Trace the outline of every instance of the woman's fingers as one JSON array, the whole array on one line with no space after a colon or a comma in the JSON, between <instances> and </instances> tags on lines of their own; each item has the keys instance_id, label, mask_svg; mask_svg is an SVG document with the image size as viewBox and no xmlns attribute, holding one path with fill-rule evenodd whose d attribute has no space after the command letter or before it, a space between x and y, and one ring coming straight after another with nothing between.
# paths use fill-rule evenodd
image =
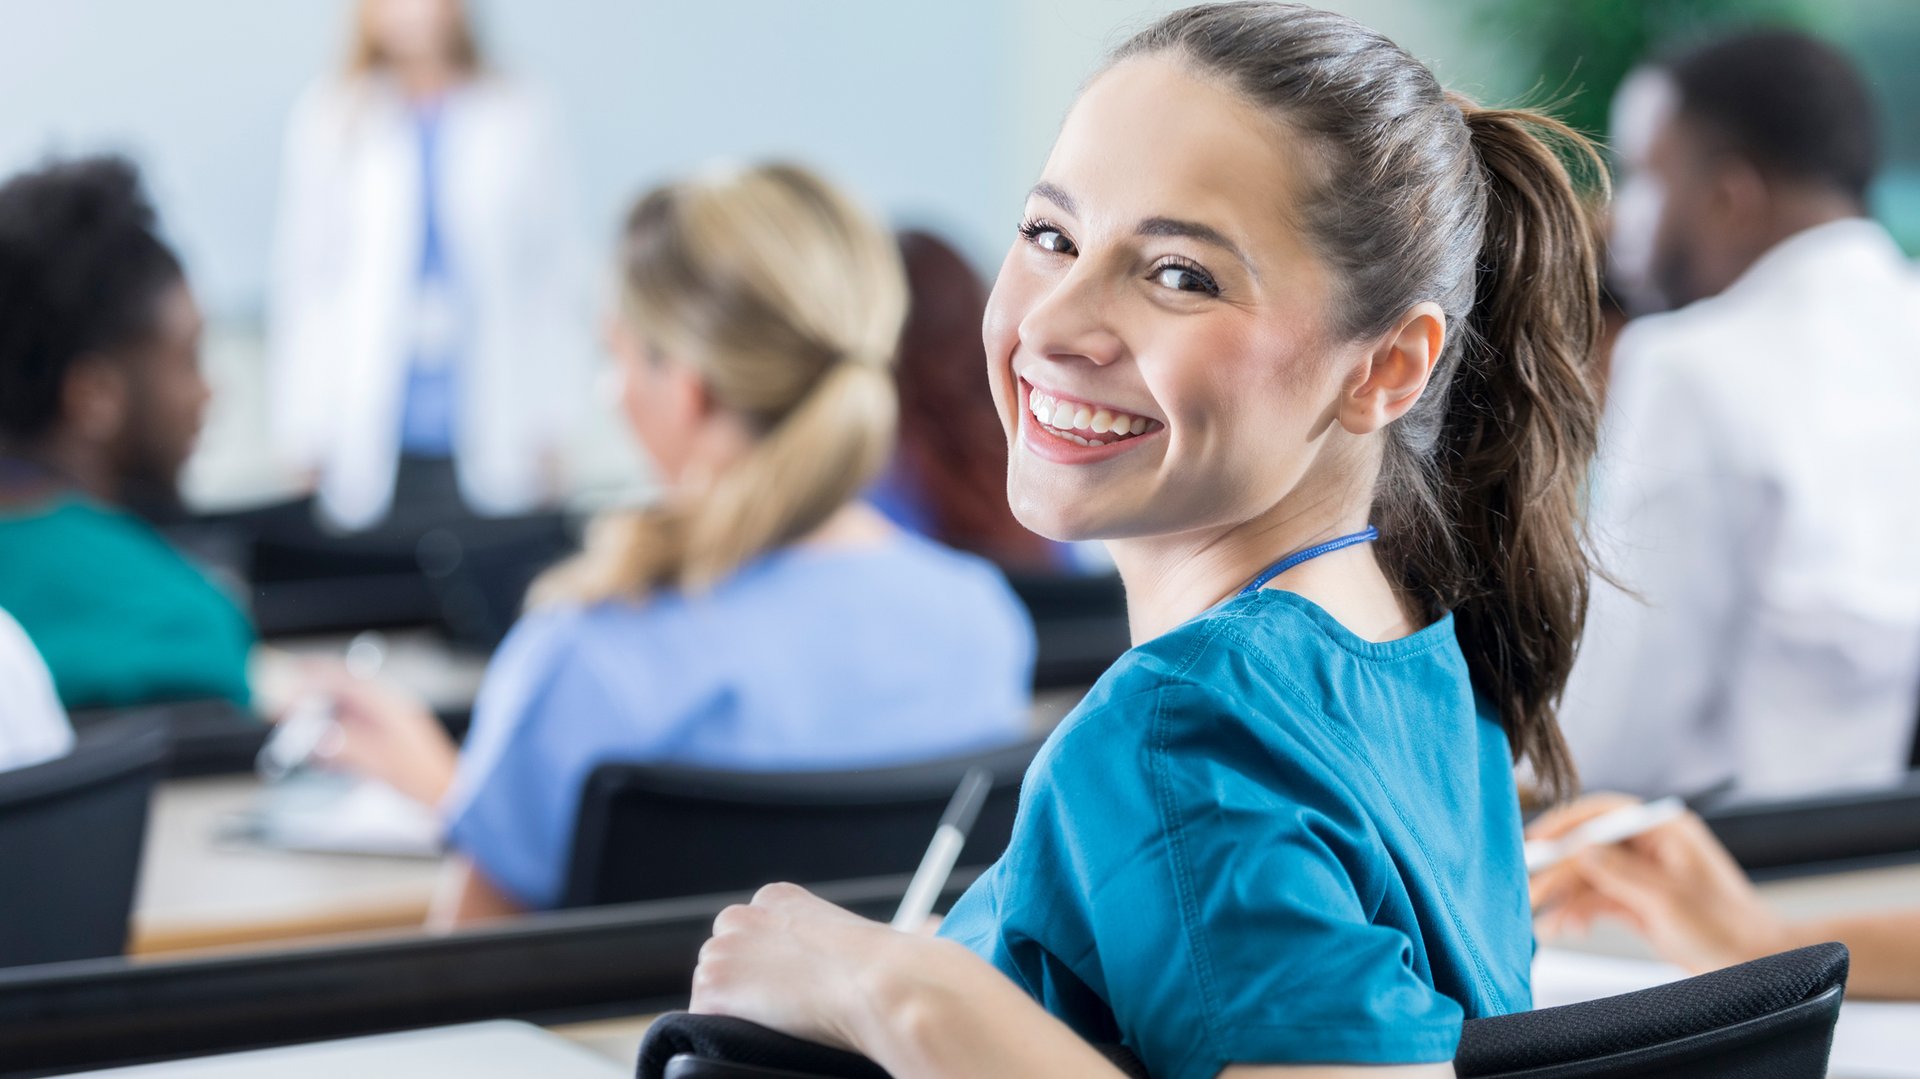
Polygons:
<instances>
[{"instance_id":1,"label":"woman's fingers","mask_svg":"<svg viewBox=\"0 0 1920 1079\"><path fill-rule=\"evenodd\" d=\"M1600 793L1583 797L1573 802L1541 814L1525 830L1528 839L1555 839L1594 818L1617 809L1637 803L1639 799L1627 795L1614 793Z\"/></svg>"},{"instance_id":2,"label":"woman's fingers","mask_svg":"<svg viewBox=\"0 0 1920 1079\"><path fill-rule=\"evenodd\" d=\"M1571 860L1583 880L1597 892L1622 907L1642 917L1663 912L1674 901L1673 885L1653 863L1616 846L1598 846L1586 849Z\"/></svg>"}]
</instances>

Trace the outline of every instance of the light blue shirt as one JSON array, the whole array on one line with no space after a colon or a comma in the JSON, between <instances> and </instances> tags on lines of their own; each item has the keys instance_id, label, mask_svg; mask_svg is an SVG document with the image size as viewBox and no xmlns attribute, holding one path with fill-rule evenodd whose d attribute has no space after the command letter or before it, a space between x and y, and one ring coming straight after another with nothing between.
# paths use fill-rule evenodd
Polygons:
<instances>
[{"instance_id":1,"label":"light blue shirt","mask_svg":"<svg viewBox=\"0 0 1920 1079\"><path fill-rule=\"evenodd\" d=\"M1231 1063L1400 1064L1451 1060L1463 1019L1528 1009L1532 940L1517 798L1507 740L1493 714L1476 699L1450 616L1405 639L1376 644L1356 637L1315 604L1289 592L1268 590L1237 598L1126 654L1047 741L1025 778L1011 848L958 902L940 931L984 956L1087 1040L1126 1043L1159 1079L1209 1078Z\"/></svg>"},{"instance_id":2,"label":"light blue shirt","mask_svg":"<svg viewBox=\"0 0 1920 1079\"><path fill-rule=\"evenodd\" d=\"M759 559L699 598L668 593L644 602L616 602L535 612L516 625L489 666L453 790L446 803L451 843L474 860L490 880L530 907L551 907L562 890L580 791L591 769L603 761L649 761L741 769L794 770L883 766L970 752L1026 735L1034 648L1033 631L1023 608L988 562L902 534L874 548L786 549Z\"/></svg>"},{"instance_id":3,"label":"light blue shirt","mask_svg":"<svg viewBox=\"0 0 1920 1079\"><path fill-rule=\"evenodd\" d=\"M420 257L414 282L416 318L429 317L438 325L422 339L417 325L403 397L401 445L407 453L431 457L447 457L453 454L458 392L456 370L460 346L455 282L441 220L441 152L446 104L439 101L414 109L419 151L421 236ZM424 317L419 309L433 307L432 314Z\"/></svg>"}]
</instances>

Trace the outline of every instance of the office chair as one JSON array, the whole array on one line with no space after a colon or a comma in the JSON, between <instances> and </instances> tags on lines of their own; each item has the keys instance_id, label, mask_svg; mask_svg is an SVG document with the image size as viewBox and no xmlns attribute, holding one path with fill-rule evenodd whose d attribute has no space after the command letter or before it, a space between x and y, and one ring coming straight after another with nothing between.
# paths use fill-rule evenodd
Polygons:
<instances>
[{"instance_id":1,"label":"office chair","mask_svg":"<svg viewBox=\"0 0 1920 1079\"><path fill-rule=\"evenodd\" d=\"M946 805L969 768L983 766L993 774L993 785L958 862L962 866L983 866L998 857L1010 839L1019 783L1040 742L1029 740L988 751L905 766L845 771L747 772L674 766L613 763L597 766L583 788L562 907L574 907L751 889L774 880L814 883L913 872L924 853Z\"/></svg>"},{"instance_id":2,"label":"office chair","mask_svg":"<svg viewBox=\"0 0 1920 1079\"><path fill-rule=\"evenodd\" d=\"M115 729L116 738L84 733L68 756L0 775L0 867L4 867L4 884L0 884L0 967L119 955L124 951L144 840L151 793L162 772L166 748L165 733L153 730L130 735Z\"/></svg>"},{"instance_id":3,"label":"office chair","mask_svg":"<svg viewBox=\"0 0 1920 1079\"><path fill-rule=\"evenodd\" d=\"M1844 945L1829 943L1786 952L1697 977L1601 1000L1465 1022L1454 1065L1463 1079L1823 1079L1847 974L1848 955ZM858 1055L796 1039L740 1019L683 1013L666 1014L649 1029L639 1051L638 1079L885 1079L887 1073ZM1102 1045L1101 1050L1130 1077L1148 1074L1124 1048Z\"/></svg>"},{"instance_id":4,"label":"office chair","mask_svg":"<svg viewBox=\"0 0 1920 1079\"><path fill-rule=\"evenodd\" d=\"M129 734L150 730L163 733L167 746L165 778L181 778L249 773L271 729L266 721L228 700L204 699L115 708L76 710L69 715L73 726L82 736L98 731L106 738L109 730Z\"/></svg>"}]
</instances>

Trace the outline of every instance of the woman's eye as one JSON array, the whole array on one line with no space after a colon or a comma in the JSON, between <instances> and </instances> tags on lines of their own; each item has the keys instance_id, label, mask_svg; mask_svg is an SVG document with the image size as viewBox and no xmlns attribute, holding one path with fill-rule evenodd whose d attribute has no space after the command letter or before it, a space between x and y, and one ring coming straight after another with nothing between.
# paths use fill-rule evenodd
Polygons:
<instances>
[{"instance_id":1,"label":"woman's eye","mask_svg":"<svg viewBox=\"0 0 1920 1079\"><path fill-rule=\"evenodd\" d=\"M1177 264L1167 264L1156 269L1150 278L1158 285L1179 291L1197 292L1209 295L1219 295L1218 286L1208 274L1196 268Z\"/></svg>"},{"instance_id":2,"label":"woman's eye","mask_svg":"<svg viewBox=\"0 0 1920 1079\"><path fill-rule=\"evenodd\" d=\"M1056 228L1043 222L1030 221L1022 224L1020 231L1023 236L1036 247L1049 252L1071 255L1077 252L1071 241Z\"/></svg>"}]
</instances>

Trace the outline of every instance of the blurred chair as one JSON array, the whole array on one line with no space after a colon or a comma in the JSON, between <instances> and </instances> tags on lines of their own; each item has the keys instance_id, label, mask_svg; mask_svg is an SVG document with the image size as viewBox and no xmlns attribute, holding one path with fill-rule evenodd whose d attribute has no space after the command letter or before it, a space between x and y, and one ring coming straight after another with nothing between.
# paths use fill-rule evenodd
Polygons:
<instances>
[{"instance_id":1,"label":"blurred chair","mask_svg":"<svg viewBox=\"0 0 1920 1079\"><path fill-rule=\"evenodd\" d=\"M0 894L0 967L119 955L125 948L152 792L163 770L168 741L162 731L131 733L118 726L81 733L74 750L65 757L0 775L0 867L5 867Z\"/></svg>"},{"instance_id":2,"label":"blurred chair","mask_svg":"<svg viewBox=\"0 0 1920 1079\"><path fill-rule=\"evenodd\" d=\"M1721 802L1702 806L1700 815L1747 873L1759 879L1833 871L1837 869L1920 860L1920 773L1912 773L1893 786L1834 792L1783 800Z\"/></svg>"},{"instance_id":3,"label":"blurred chair","mask_svg":"<svg viewBox=\"0 0 1920 1079\"><path fill-rule=\"evenodd\" d=\"M1465 1022L1453 1066L1461 1079L1818 1079L1824 1078L1847 975L1848 955L1842 944L1830 943L1784 953L1658 987L1584 1003ZM883 1079L888 1074L858 1055L793 1038L752 1023L729 1017L672 1013L654 1022L640 1048L639 1079ZM1145 1078L1146 1071L1127 1049L1112 1045L1098 1047L1127 1075Z\"/></svg>"},{"instance_id":4,"label":"blurred chair","mask_svg":"<svg viewBox=\"0 0 1920 1079\"><path fill-rule=\"evenodd\" d=\"M1090 685L1131 646L1124 588L1117 573L1088 576L1009 574L1009 584L1028 610L1035 627L1037 643L1034 683L1037 690Z\"/></svg>"},{"instance_id":5,"label":"blurred chair","mask_svg":"<svg viewBox=\"0 0 1920 1079\"><path fill-rule=\"evenodd\" d=\"M986 752L897 767L842 771L748 772L661 765L610 763L597 766L584 786L562 906L574 907L751 889L774 880L813 883L913 872L926 850L944 810L967 770L979 765L993 773L993 785L957 864L964 867L984 866L997 858L1009 842L1020 781L1041 742L1030 740Z\"/></svg>"},{"instance_id":6,"label":"blurred chair","mask_svg":"<svg viewBox=\"0 0 1920 1079\"><path fill-rule=\"evenodd\" d=\"M151 730L162 734L167 747L165 777L175 778L246 773L252 770L257 756L271 729L268 723L224 698L117 708L74 711L70 718L80 735L111 730L131 733Z\"/></svg>"},{"instance_id":7,"label":"blurred chair","mask_svg":"<svg viewBox=\"0 0 1920 1079\"><path fill-rule=\"evenodd\" d=\"M576 547L574 528L562 513L542 513L506 518L463 517L432 528L380 528L340 535L317 526L310 498L175 521L166 528L170 540L247 583L252 611L262 638L439 624L455 640L490 649L518 616L526 587L538 573Z\"/></svg>"}]
</instances>

